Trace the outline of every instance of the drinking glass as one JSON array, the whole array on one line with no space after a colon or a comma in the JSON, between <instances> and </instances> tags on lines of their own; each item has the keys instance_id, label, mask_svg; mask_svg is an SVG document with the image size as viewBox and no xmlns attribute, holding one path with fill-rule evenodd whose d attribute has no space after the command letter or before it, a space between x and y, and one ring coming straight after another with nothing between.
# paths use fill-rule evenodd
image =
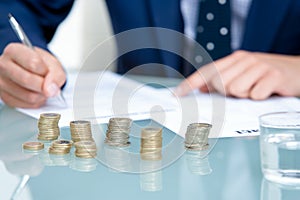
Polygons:
<instances>
[{"instance_id":1,"label":"drinking glass","mask_svg":"<svg viewBox=\"0 0 300 200\"><path fill-rule=\"evenodd\" d=\"M259 117L260 131L260 143L261 165L264 176L267 180L275 182L282 184L291 185L300 185L300 112L279 112L275 113L271 113L265 114Z\"/></svg>"}]
</instances>

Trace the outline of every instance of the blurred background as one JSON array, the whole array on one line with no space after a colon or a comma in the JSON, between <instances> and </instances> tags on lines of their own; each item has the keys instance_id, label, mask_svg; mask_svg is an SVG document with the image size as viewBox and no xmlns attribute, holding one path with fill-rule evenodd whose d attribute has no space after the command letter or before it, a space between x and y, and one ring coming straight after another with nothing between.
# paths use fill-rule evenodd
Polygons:
<instances>
[{"instance_id":1,"label":"blurred background","mask_svg":"<svg viewBox=\"0 0 300 200\"><path fill-rule=\"evenodd\" d=\"M77 71L91 51L108 38L112 36L112 31L111 24L105 1L106 0L76 0L70 13L63 23L59 27L54 37L49 46L50 50L60 59L67 71ZM92 70L104 69L106 67L101 65L101 51L97 57L93 57L91 62L93 66L88 67ZM115 53L115 44L112 44L110 49L105 49L105 56L109 56L113 57ZM110 69L114 70L114 65Z\"/></svg>"}]
</instances>

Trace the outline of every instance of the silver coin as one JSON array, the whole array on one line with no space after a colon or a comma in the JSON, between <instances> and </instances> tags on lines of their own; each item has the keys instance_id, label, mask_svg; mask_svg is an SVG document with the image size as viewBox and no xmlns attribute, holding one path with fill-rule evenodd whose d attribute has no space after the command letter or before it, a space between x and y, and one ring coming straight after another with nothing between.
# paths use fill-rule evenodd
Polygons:
<instances>
[{"instance_id":1,"label":"silver coin","mask_svg":"<svg viewBox=\"0 0 300 200\"><path fill-rule=\"evenodd\" d=\"M185 136L185 145L186 149L191 150L204 150L208 148L208 138L209 132L212 126L211 124L203 123L191 123L187 128L187 130Z\"/></svg>"},{"instance_id":2,"label":"silver coin","mask_svg":"<svg viewBox=\"0 0 300 200\"><path fill-rule=\"evenodd\" d=\"M107 126L106 136L105 143L111 146L122 147L124 147L130 145L129 138L131 123L132 125L132 120L129 118L119 118L115 117L117 118L110 118L109 122Z\"/></svg>"}]
</instances>

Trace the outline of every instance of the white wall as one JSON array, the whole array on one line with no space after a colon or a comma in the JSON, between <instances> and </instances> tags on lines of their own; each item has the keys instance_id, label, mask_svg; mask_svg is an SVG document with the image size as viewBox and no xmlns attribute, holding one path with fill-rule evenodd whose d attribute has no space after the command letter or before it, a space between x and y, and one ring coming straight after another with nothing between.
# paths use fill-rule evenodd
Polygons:
<instances>
[{"instance_id":1,"label":"white wall","mask_svg":"<svg viewBox=\"0 0 300 200\"><path fill-rule=\"evenodd\" d=\"M111 36L112 32L110 24L110 21L106 5L104 0L75 0L75 3L70 13L67 18L59 27L54 37L49 46L50 50L60 59L67 71L71 71L78 70L83 62L91 51L93 49L100 43ZM99 66L101 62L101 52L99 56L88 63L93 63L92 69L102 69L106 66ZM113 56L115 52L114 44L111 48L105 51L109 51L109 55Z\"/></svg>"}]
</instances>

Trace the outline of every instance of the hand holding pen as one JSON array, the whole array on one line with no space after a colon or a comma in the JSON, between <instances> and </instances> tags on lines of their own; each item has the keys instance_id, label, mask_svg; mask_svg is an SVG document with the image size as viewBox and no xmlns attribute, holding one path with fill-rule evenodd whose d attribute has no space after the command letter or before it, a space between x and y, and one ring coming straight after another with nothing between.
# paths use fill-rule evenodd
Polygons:
<instances>
[{"instance_id":1,"label":"hand holding pen","mask_svg":"<svg viewBox=\"0 0 300 200\"><path fill-rule=\"evenodd\" d=\"M65 73L59 61L51 54L45 50L37 47L33 48L29 40L20 26L14 18L9 14L9 21L17 35L23 44L15 43L8 44L0 57L0 98L8 105L14 107L36 108L42 106L49 97L53 97L61 94L60 88L64 83L66 79Z\"/></svg>"}]
</instances>

